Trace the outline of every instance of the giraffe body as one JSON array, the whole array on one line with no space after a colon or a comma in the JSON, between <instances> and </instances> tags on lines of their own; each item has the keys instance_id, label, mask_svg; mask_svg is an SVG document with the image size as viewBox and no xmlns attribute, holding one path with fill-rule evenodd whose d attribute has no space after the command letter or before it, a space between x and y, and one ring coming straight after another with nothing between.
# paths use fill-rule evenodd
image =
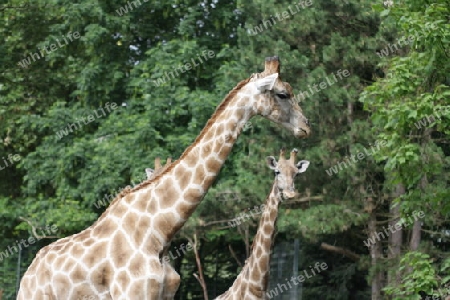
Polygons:
<instances>
[{"instance_id":1,"label":"giraffe body","mask_svg":"<svg viewBox=\"0 0 450 300\"><path fill-rule=\"evenodd\" d=\"M148 300L171 299L171 295L179 286L179 275L163 261L163 256L173 237L185 223L201 201L218 174L243 127L252 116L260 115L287 128L298 138L307 137L310 133L309 125L300 108L294 100L291 86L279 79L279 63L277 57L266 59L266 67L263 73L254 74L248 79L240 82L224 99L192 145L187 148L178 160L169 165L161 172L137 186L118 195L98 220L91 226L79 233L59 240L40 250L22 279L17 300L76 300L85 297L95 297L95 299Z\"/></svg>"},{"instance_id":2,"label":"giraffe body","mask_svg":"<svg viewBox=\"0 0 450 300\"><path fill-rule=\"evenodd\" d=\"M297 151L295 148L291 153L290 160L284 160L284 151L281 151L280 157L278 163L274 157L268 157L268 163L270 168L275 170L276 176L271 191L266 200L265 206L261 217L257 232L254 239L252 247L252 251L243 268L231 287L223 294L217 297L216 300L258 300L267 299L267 291L269 278L270 264L270 256L274 238L279 205L283 198L291 198L295 196L294 178L299 173L305 172L309 165L309 161L303 160L295 164L295 155Z\"/></svg>"}]
</instances>

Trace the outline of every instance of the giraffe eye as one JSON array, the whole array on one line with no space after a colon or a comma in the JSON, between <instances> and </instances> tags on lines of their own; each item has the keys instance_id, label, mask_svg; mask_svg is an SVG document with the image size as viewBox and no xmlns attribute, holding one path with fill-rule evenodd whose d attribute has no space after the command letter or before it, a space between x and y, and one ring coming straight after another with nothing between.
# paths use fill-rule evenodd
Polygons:
<instances>
[{"instance_id":1,"label":"giraffe eye","mask_svg":"<svg viewBox=\"0 0 450 300\"><path fill-rule=\"evenodd\" d=\"M276 170L274 171L276 175L279 175L281 172L278 170Z\"/></svg>"},{"instance_id":2,"label":"giraffe eye","mask_svg":"<svg viewBox=\"0 0 450 300\"><path fill-rule=\"evenodd\" d=\"M290 98L289 94L285 93L277 93L276 96L281 99L286 99Z\"/></svg>"}]
</instances>

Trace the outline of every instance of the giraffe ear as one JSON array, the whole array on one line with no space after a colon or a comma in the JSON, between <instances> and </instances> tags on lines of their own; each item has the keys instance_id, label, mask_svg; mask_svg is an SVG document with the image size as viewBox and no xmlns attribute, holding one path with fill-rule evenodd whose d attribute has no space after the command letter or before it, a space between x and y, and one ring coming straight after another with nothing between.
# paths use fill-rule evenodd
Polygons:
<instances>
[{"instance_id":1,"label":"giraffe ear","mask_svg":"<svg viewBox=\"0 0 450 300\"><path fill-rule=\"evenodd\" d=\"M302 173L306 171L309 166L310 162L306 160L302 160L297 163L298 173Z\"/></svg>"},{"instance_id":2,"label":"giraffe ear","mask_svg":"<svg viewBox=\"0 0 450 300\"><path fill-rule=\"evenodd\" d=\"M275 170L277 167L277 162L275 157L273 156L268 156L266 159L267 165L268 165L270 169Z\"/></svg>"},{"instance_id":3,"label":"giraffe ear","mask_svg":"<svg viewBox=\"0 0 450 300\"><path fill-rule=\"evenodd\" d=\"M146 168L145 170L147 177L148 180L153 174L154 172L154 170L150 168Z\"/></svg>"},{"instance_id":4,"label":"giraffe ear","mask_svg":"<svg viewBox=\"0 0 450 300\"><path fill-rule=\"evenodd\" d=\"M256 79L255 84L256 86L259 91L264 92L268 90L272 90L278 77L278 73L275 73L273 74L257 80Z\"/></svg>"}]
</instances>

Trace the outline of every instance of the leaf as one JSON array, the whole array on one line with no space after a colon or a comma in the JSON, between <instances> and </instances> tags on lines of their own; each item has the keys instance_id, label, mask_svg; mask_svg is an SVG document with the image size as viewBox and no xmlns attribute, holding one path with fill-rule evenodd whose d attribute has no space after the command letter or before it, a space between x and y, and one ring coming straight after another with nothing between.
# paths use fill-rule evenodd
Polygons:
<instances>
[{"instance_id":1,"label":"leaf","mask_svg":"<svg viewBox=\"0 0 450 300\"><path fill-rule=\"evenodd\" d=\"M380 17L386 17L388 14L389 16L390 10L391 9L387 9L383 10L380 14Z\"/></svg>"}]
</instances>

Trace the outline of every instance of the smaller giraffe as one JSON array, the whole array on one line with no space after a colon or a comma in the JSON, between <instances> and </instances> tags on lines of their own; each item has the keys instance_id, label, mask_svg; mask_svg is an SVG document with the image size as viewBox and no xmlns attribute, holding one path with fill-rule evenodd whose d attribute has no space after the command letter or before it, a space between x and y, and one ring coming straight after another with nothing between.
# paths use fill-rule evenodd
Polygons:
<instances>
[{"instance_id":1,"label":"smaller giraffe","mask_svg":"<svg viewBox=\"0 0 450 300\"><path fill-rule=\"evenodd\" d=\"M239 300L243 299L248 300L263 299L267 299L266 294L268 286L270 266L270 255L273 243L279 204L285 199L293 198L296 194L294 183L294 179L297 174L305 172L309 165L309 161L303 159L296 164L295 157L298 151L297 149L293 149L290 155L290 159L286 160L284 156L284 150L280 150L280 156L278 161L272 156L267 157L267 164L275 173L275 179L271 191L266 200L266 202L252 246L252 251L243 268L231 287L223 294L217 297L216 300Z\"/></svg>"}]
</instances>

